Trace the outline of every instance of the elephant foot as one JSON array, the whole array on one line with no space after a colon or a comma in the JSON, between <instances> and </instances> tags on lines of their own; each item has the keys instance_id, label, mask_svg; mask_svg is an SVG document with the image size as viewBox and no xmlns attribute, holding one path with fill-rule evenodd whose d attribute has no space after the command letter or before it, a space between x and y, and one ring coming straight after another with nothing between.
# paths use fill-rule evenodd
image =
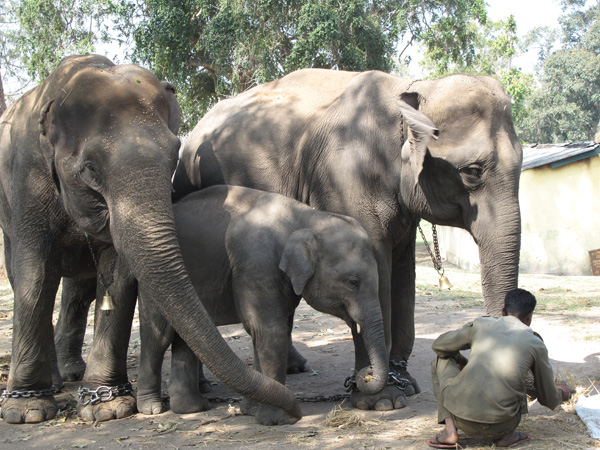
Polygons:
<instances>
[{"instance_id":1,"label":"elephant foot","mask_svg":"<svg viewBox=\"0 0 600 450\"><path fill-rule=\"evenodd\" d=\"M407 406L406 394L395 386L391 385L392 386L386 386L383 390L376 394L368 395L356 390L351 393L351 403L355 408L363 410L368 410L387 411L397 409L401 409Z\"/></svg>"},{"instance_id":2,"label":"elephant foot","mask_svg":"<svg viewBox=\"0 0 600 450\"><path fill-rule=\"evenodd\" d=\"M63 380L69 382L82 380L86 369L86 363L80 358L74 358L71 360L59 361L59 370Z\"/></svg>"},{"instance_id":3,"label":"elephant foot","mask_svg":"<svg viewBox=\"0 0 600 450\"><path fill-rule=\"evenodd\" d=\"M307 372L312 371L307 359L302 356L292 345L288 350L287 373L290 374L297 374L303 372Z\"/></svg>"},{"instance_id":4,"label":"elephant foot","mask_svg":"<svg viewBox=\"0 0 600 450\"><path fill-rule=\"evenodd\" d=\"M60 372L59 371L58 367L54 366L52 370L52 384L55 389L55 393L60 392L64 386L63 379Z\"/></svg>"},{"instance_id":5,"label":"elephant foot","mask_svg":"<svg viewBox=\"0 0 600 450\"><path fill-rule=\"evenodd\" d=\"M296 423L299 419L291 416L284 412L282 409L259 403L244 397L241 403L240 408L243 414L251 415L255 417L257 423L268 426L292 424Z\"/></svg>"},{"instance_id":6,"label":"elephant foot","mask_svg":"<svg viewBox=\"0 0 600 450\"><path fill-rule=\"evenodd\" d=\"M78 405L78 414L84 421L97 421L99 422L128 417L136 413L137 412L136 401L135 397L131 394L126 394L115 397L108 401L101 401L95 404L82 405L80 402Z\"/></svg>"},{"instance_id":7,"label":"elephant foot","mask_svg":"<svg viewBox=\"0 0 600 450\"><path fill-rule=\"evenodd\" d=\"M31 423L39 423L44 421L54 419L58 410L57 402L52 395L30 398L5 398L2 403L0 416L5 421L12 424Z\"/></svg>"},{"instance_id":8,"label":"elephant foot","mask_svg":"<svg viewBox=\"0 0 600 450\"><path fill-rule=\"evenodd\" d=\"M138 386L137 399L137 408L139 413L146 415L155 415L160 414L166 410L160 395L151 394L145 395L140 393L139 387Z\"/></svg>"},{"instance_id":9,"label":"elephant foot","mask_svg":"<svg viewBox=\"0 0 600 450\"><path fill-rule=\"evenodd\" d=\"M203 373L201 373L199 379L199 384L198 388L200 393L204 394L212 392L212 386L210 381L205 377Z\"/></svg>"},{"instance_id":10,"label":"elephant foot","mask_svg":"<svg viewBox=\"0 0 600 450\"><path fill-rule=\"evenodd\" d=\"M182 394L174 393L170 392L170 407L173 412L179 414L187 414L211 410L211 406L208 400L199 393L195 394L189 392Z\"/></svg>"},{"instance_id":11,"label":"elephant foot","mask_svg":"<svg viewBox=\"0 0 600 450\"><path fill-rule=\"evenodd\" d=\"M421 392L420 386L415 378L411 376L407 369L408 363L405 361L390 361L390 371L395 372L395 379L400 380L400 384L404 384L403 389L405 395L410 396L415 395Z\"/></svg>"}]
</instances>

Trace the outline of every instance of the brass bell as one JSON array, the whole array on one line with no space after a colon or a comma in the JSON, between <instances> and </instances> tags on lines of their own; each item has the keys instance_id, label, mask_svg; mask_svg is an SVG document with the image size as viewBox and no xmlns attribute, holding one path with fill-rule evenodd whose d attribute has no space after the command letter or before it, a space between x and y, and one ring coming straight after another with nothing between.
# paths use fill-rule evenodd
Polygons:
<instances>
[{"instance_id":1,"label":"brass bell","mask_svg":"<svg viewBox=\"0 0 600 450\"><path fill-rule=\"evenodd\" d=\"M107 292L103 297L100 309L101 310L106 312L106 315L109 315L111 310L115 310L115 305L112 296Z\"/></svg>"},{"instance_id":2,"label":"brass bell","mask_svg":"<svg viewBox=\"0 0 600 450\"><path fill-rule=\"evenodd\" d=\"M439 283L439 290L448 290L452 288L453 287L452 285L446 276L442 273L440 274Z\"/></svg>"}]
</instances>

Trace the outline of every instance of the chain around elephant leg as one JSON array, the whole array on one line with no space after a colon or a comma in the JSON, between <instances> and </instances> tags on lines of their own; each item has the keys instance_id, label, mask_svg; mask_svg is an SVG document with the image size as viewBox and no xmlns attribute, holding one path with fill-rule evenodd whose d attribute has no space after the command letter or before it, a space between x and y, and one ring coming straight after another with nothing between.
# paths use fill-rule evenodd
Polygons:
<instances>
[{"instance_id":1,"label":"chain around elephant leg","mask_svg":"<svg viewBox=\"0 0 600 450\"><path fill-rule=\"evenodd\" d=\"M90 421L98 421L98 422L127 417L137 412L136 404L136 400L130 383L125 383L114 387L105 386L101 386L96 389L79 388L78 414L83 420Z\"/></svg>"},{"instance_id":2,"label":"chain around elephant leg","mask_svg":"<svg viewBox=\"0 0 600 450\"><path fill-rule=\"evenodd\" d=\"M388 382L386 387L381 391L376 394L365 394L360 391L356 382L354 375L345 380L344 385L347 391L351 393L350 396L351 402L354 407L364 410L373 410L384 411L396 409L401 409L407 406L407 401L405 391L409 385L409 380L399 377L396 372L390 370L388 377Z\"/></svg>"},{"instance_id":3,"label":"chain around elephant leg","mask_svg":"<svg viewBox=\"0 0 600 450\"><path fill-rule=\"evenodd\" d=\"M408 369L408 361L390 361L390 374L394 374L395 378L399 380L403 380L406 384L403 390L406 396L411 396L420 393L421 391L420 387L416 379L409 374Z\"/></svg>"},{"instance_id":4,"label":"chain around elephant leg","mask_svg":"<svg viewBox=\"0 0 600 450\"><path fill-rule=\"evenodd\" d=\"M0 396L0 416L8 423L18 424L25 423L39 423L54 418L58 410L57 403L53 396L55 390L53 386L52 388L43 390L4 390Z\"/></svg>"}]
</instances>

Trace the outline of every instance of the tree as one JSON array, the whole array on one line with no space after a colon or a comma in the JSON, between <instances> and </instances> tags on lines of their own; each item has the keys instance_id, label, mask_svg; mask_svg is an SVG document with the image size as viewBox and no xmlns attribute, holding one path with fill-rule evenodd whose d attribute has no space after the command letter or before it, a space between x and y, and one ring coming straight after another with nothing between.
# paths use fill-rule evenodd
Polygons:
<instances>
[{"instance_id":1,"label":"tree","mask_svg":"<svg viewBox=\"0 0 600 450\"><path fill-rule=\"evenodd\" d=\"M113 42L119 39L118 34L109 26L117 16L127 16L134 4L120 3L116 0L6 0L2 18L4 25L0 35L0 66L4 71L2 75L13 79L19 85L28 85L31 81L38 82L45 78L58 64L63 57L72 54L93 52L95 44ZM126 30L120 30L122 36Z\"/></svg>"},{"instance_id":2,"label":"tree","mask_svg":"<svg viewBox=\"0 0 600 450\"><path fill-rule=\"evenodd\" d=\"M512 66L512 61L519 51L519 42L516 32L517 28L514 16L509 16L506 20L494 21L486 20L481 26L473 21L468 24L468 33L470 37L470 47L467 58L452 60L445 51L445 47L436 40L428 44L422 65L430 71L430 76L437 77L457 73L476 75L489 75L497 77L502 83L512 100L513 116L516 123L521 122L527 115L525 101L533 90L534 80L533 75L524 73L521 69Z\"/></svg>"},{"instance_id":3,"label":"tree","mask_svg":"<svg viewBox=\"0 0 600 450\"><path fill-rule=\"evenodd\" d=\"M524 121L521 132L523 138L530 142L555 142L593 140L598 130L598 123L600 119L600 2L586 8L583 0L564 0L563 7L566 12L560 20L562 30L561 49L545 52L541 67L539 86L528 101L529 117Z\"/></svg>"},{"instance_id":4,"label":"tree","mask_svg":"<svg viewBox=\"0 0 600 450\"><path fill-rule=\"evenodd\" d=\"M483 0L450 0L446 1L386 0L145 0L134 36L136 44L135 57L137 61L149 65L159 76L175 83L179 89L179 97L184 113L184 131L193 126L206 110L220 98L237 94L255 85L278 78L296 69L310 67L362 70L375 69L391 71L407 47L421 41L452 48L449 58L453 61L468 57L472 37L466 24L474 20L485 20L485 5ZM405 47L396 55L400 41Z\"/></svg>"}]
</instances>

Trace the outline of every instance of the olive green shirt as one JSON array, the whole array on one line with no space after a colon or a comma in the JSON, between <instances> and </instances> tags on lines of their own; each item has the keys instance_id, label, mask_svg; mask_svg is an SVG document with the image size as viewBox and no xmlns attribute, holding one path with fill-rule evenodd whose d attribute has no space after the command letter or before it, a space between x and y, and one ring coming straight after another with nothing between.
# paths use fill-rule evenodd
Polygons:
<instances>
[{"instance_id":1,"label":"olive green shirt","mask_svg":"<svg viewBox=\"0 0 600 450\"><path fill-rule=\"evenodd\" d=\"M456 358L461 350L471 349L469 362L443 391L444 407L454 415L460 418L476 422L493 424L503 422L518 414L523 414L527 412L526 382L527 372L532 369L538 394L538 401L552 410L562 402L561 392L555 385L553 371L549 361L547 349L542 340L533 334L533 330L514 316L504 316L500 318L483 317L467 324L461 329L441 334L431 346L438 356Z\"/></svg>"}]
</instances>

